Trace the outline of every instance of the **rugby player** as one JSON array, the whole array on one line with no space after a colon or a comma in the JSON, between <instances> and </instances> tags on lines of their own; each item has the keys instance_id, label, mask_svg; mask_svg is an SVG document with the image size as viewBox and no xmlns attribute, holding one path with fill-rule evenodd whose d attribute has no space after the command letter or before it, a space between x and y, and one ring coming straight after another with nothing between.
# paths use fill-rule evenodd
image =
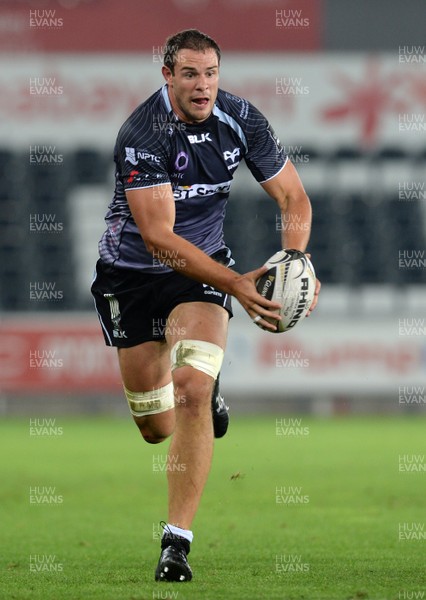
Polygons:
<instances>
[{"instance_id":1,"label":"rugby player","mask_svg":"<svg viewBox=\"0 0 426 600\"><path fill-rule=\"evenodd\" d=\"M229 319L232 315L231 296L235 296L252 320L273 331L277 327L264 319L279 320L279 304L266 300L256 291L255 281L267 268L262 267L243 275L229 268L234 264L223 237L223 221L234 172L243 158L254 177L278 204L285 223L296 219L307 226L296 231L283 231L283 248L306 249L311 223L310 203L294 167L288 159L266 118L248 101L218 88L221 52L216 42L204 33L191 29L177 33L166 40L162 72L166 83L134 111L120 129L115 148L116 178L115 193L106 216L107 228L99 243L100 254L92 287L97 311L106 343L118 347L118 358L124 389L131 413L144 439L154 445L172 435L167 468L168 488L168 522L164 526L160 558L155 574L156 581L190 581L192 572L187 560L193 538L191 527L211 465L214 435L221 438L228 426L228 410L219 392L218 377L224 354Z\"/></svg>"}]
</instances>

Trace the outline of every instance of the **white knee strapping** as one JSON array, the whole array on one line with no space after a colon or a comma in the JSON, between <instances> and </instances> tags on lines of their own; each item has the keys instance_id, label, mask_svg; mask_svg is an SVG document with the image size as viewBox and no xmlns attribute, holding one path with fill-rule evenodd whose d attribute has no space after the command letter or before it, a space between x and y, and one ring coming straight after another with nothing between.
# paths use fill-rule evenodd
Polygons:
<instances>
[{"instance_id":1,"label":"white knee strapping","mask_svg":"<svg viewBox=\"0 0 426 600\"><path fill-rule=\"evenodd\" d=\"M174 401L173 384L171 381L169 384L161 388L146 392L133 392L124 387L125 394L129 405L130 411L134 416L139 417L157 414L168 410L174 407Z\"/></svg>"},{"instance_id":2,"label":"white knee strapping","mask_svg":"<svg viewBox=\"0 0 426 600\"><path fill-rule=\"evenodd\" d=\"M205 373L210 376L216 379L219 373L222 363L224 355L224 351L219 346L215 344L199 340L181 340L174 345L171 351L171 367L172 371L179 367L186 366L190 366Z\"/></svg>"}]
</instances>

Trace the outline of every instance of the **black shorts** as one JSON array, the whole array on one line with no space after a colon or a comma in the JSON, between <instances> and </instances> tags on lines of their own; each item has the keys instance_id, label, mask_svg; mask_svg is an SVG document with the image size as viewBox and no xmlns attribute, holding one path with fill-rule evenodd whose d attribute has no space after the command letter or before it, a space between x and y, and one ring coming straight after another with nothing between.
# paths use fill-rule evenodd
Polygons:
<instances>
[{"instance_id":1,"label":"black shorts","mask_svg":"<svg viewBox=\"0 0 426 600\"><path fill-rule=\"evenodd\" d=\"M145 274L136 270L118 269L98 260L96 267L96 273L91 289L106 344L110 346L123 347L131 347L149 341L164 341L167 328L167 319L172 310L181 303L194 302L204 302L216 304L224 307L232 318L231 296L208 285L200 283L175 271L163 274ZM227 250L214 253L212 258L228 266Z\"/></svg>"}]
</instances>

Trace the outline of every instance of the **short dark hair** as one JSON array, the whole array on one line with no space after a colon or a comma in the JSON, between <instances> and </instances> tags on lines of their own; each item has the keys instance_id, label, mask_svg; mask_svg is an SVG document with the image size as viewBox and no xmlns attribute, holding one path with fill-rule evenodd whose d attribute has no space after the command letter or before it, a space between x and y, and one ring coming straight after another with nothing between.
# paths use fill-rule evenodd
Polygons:
<instances>
[{"instance_id":1,"label":"short dark hair","mask_svg":"<svg viewBox=\"0 0 426 600\"><path fill-rule=\"evenodd\" d=\"M167 38L164 50L164 65L168 67L174 75L174 66L176 62L176 56L178 51L182 49L189 49L197 51L204 51L207 49L212 48L217 53L218 63L220 63L221 53L219 46L212 38L196 29L188 29L179 32Z\"/></svg>"}]
</instances>

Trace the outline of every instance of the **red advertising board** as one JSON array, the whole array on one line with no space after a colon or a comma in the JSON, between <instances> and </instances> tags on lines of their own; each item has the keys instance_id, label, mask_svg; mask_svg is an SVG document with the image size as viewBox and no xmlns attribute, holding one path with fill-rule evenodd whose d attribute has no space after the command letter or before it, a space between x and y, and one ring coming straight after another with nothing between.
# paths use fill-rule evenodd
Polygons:
<instances>
[{"instance_id":1,"label":"red advertising board","mask_svg":"<svg viewBox=\"0 0 426 600\"><path fill-rule=\"evenodd\" d=\"M206 0L163 0L156 2L140 0L76 0L72 2L53 0L3 1L0 5L0 50L35 50L41 52L108 52L149 51L158 54L166 37L182 29L198 28L212 36L225 51L286 51L312 51L320 48L322 0Z\"/></svg>"},{"instance_id":2,"label":"red advertising board","mask_svg":"<svg viewBox=\"0 0 426 600\"><path fill-rule=\"evenodd\" d=\"M398 404L398 397L415 394L421 404L426 402L425 321L424 317L405 320L408 325L402 325L394 316L373 321L367 319L353 320L346 318L328 320L321 316L307 320L297 329L284 335L272 336L253 326L235 302L235 315L231 322L228 343L222 371L222 381L227 391L235 393L268 393L272 394L295 393L315 394L322 393L375 393L386 394ZM96 316L88 314L71 314L67 316L39 317L35 315L0 322L0 393L46 394L59 392L81 394L118 393L122 391L116 349L105 346Z\"/></svg>"},{"instance_id":3,"label":"red advertising board","mask_svg":"<svg viewBox=\"0 0 426 600\"><path fill-rule=\"evenodd\" d=\"M101 332L95 317L91 319L86 316L81 318L77 316L69 320L63 318L57 321L54 317L42 320L35 318L30 321L23 317L22 321L8 321L1 324L0 371L0 392L6 392L79 392L114 391L120 389L121 383L117 362L116 350L105 346Z\"/></svg>"}]
</instances>

